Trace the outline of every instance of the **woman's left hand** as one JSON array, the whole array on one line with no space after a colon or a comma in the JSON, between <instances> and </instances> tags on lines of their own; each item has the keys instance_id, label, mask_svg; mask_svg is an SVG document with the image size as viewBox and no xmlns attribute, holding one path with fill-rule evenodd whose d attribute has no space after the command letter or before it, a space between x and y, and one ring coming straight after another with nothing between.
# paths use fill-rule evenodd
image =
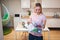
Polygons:
<instances>
[{"instance_id":1,"label":"woman's left hand","mask_svg":"<svg viewBox=\"0 0 60 40\"><path fill-rule=\"evenodd\" d=\"M37 25L37 27L41 28L41 25Z\"/></svg>"}]
</instances>

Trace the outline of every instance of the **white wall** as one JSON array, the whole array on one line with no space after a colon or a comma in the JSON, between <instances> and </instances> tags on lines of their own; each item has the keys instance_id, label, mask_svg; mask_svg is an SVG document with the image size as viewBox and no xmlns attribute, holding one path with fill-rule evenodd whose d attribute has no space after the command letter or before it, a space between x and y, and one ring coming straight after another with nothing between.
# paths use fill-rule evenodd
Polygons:
<instances>
[{"instance_id":1,"label":"white wall","mask_svg":"<svg viewBox=\"0 0 60 40\"><path fill-rule=\"evenodd\" d=\"M2 0L2 4L3 2L8 9L10 13L10 15L14 15L16 13L20 13L20 0Z\"/></svg>"},{"instance_id":2,"label":"white wall","mask_svg":"<svg viewBox=\"0 0 60 40\"><path fill-rule=\"evenodd\" d=\"M3 33L2 24L1 13L1 4L0 7L0 40L3 40Z\"/></svg>"}]
</instances>

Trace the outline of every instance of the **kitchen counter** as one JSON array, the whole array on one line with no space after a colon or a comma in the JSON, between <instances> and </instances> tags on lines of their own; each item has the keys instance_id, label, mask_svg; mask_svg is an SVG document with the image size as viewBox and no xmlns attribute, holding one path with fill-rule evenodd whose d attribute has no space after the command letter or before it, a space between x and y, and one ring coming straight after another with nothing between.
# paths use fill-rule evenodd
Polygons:
<instances>
[{"instance_id":1,"label":"kitchen counter","mask_svg":"<svg viewBox=\"0 0 60 40\"><path fill-rule=\"evenodd\" d=\"M47 19L51 19L55 17L52 16L46 16ZM25 16L21 18L27 18L28 20L29 16ZM60 19L60 17L58 18L55 19Z\"/></svg>"},{"instance_id":2,"label":"kitchen counter","mask_svg":"<svg viewBox=\"0 0 60 40\"><path fill-rule=\"evenodd\" d=\"M52 28L60 28L60 19L56 18L58 19L54 18L50 18L52 19L47 19L46 26Z\"/></svg>"}]
</instances>

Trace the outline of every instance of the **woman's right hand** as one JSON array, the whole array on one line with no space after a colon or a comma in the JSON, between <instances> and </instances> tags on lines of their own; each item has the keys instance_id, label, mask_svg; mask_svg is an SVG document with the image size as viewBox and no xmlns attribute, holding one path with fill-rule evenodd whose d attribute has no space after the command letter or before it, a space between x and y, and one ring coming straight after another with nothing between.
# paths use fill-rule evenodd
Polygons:
<instances>
[{"instance_id":1,"label":"woman's right hand","mask_svg":"<svg viewBox=\"0 0 60 40\"><path fill-rule=\"evenodd\" d=\"M27 22L28 26L31 22Z\"/></svg>"}]
</instances>

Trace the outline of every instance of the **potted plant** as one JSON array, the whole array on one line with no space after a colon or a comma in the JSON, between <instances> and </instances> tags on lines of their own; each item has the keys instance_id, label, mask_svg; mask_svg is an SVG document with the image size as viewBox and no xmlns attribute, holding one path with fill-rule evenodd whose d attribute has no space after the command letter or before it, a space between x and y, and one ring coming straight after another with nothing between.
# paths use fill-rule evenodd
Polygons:
<instances>
[{"instance_id":1,"label":"potted plant","mask_svg":"<svg viewBox=\"0 0 60 40\"><path fill-rule=\"evenodd\" d=\"M32 11L28 10L28 14L30 17L31 13L31 12Z\"/></svg>"}]
</instances>

